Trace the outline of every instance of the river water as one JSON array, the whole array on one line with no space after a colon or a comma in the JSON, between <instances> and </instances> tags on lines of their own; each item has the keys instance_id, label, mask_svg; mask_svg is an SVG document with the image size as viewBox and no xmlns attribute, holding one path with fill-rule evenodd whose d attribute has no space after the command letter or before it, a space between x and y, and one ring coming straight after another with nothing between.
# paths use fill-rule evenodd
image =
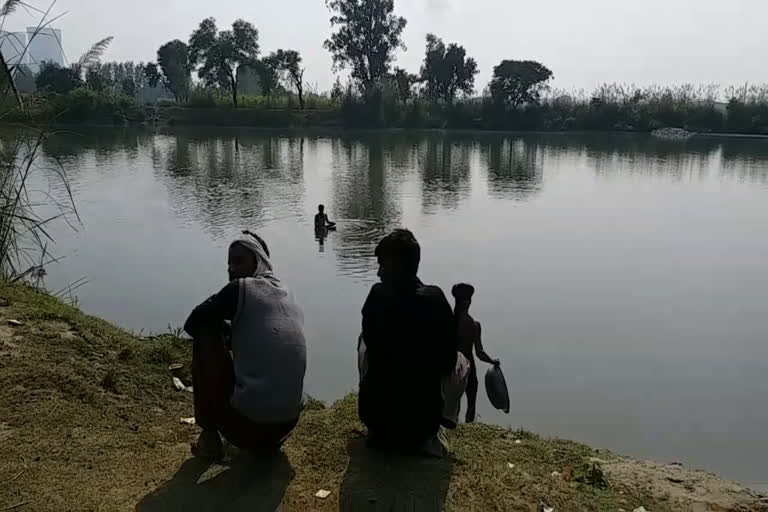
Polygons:
<instances>
[{"instance_id":1,"label":"river water","mask_svg":"<svg viewBox=\"0 0 768 512\"><path fill-rule=\"evenodd\" d=\"M391 229L403 226L412 229L423 246L422 279L448 290L454 282L469 281L478 289L472 312L482 323L487 351L502 360L511 391L512 411L508 416L492 410L481 386L479 413L485 421L573 439L634 456L682 462L757 486L768 479L768 141L709 139L662 143L647 136L594 135L288 134L211 129L155 133L104 129L58 134L43 147L50 164L55 157L68 172L83 225L76 234L63 224L55 226L56 254L66 259L49 269L48 287L57 290L85 276L90 282L75 292L83 309L134 331L161 332L182 324L192 307L226 283L226 245L243 228L258 230L269 243L279 276L296 291L305 309L310 356L306 389L320 399L333 400L356 388L355 342L360 326L360 309L370 286L376 281L375 243ZM312 217L321 202L340 229L321 242L314 237Z\"/></svg>"}]
</instances>

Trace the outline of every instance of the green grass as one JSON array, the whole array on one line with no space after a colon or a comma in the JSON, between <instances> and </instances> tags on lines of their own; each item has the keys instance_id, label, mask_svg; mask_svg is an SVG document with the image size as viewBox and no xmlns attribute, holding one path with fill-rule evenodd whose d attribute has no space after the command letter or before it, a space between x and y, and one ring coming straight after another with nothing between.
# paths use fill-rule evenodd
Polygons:
<instances>
[{"instance_id":1,"label":"green grass","mask_svg":"<svg viewBox=\"0 0 768 512\"><path fill-rule=\"evenodd\" d=\"M448 436L456 454L448 460L406 458L373 452L366 447L363 427L358 421L356 396L351 394L330 407L312 400L279 460L252 466L242 454L225 466L208 467L189 458L188 446L198 429L180 424L179 418L192 416L192 394L173 390L167 366L171 362L190 363L190 343L174 337L141 339L24 286L0 284L0 298L9 302L0 312L0 510L25 502L23 510L47 511L108 510L199 510L273 510L281 501L290 511L373 510L536 510L542 500L559 511L633 509L641 505L654 512L674 509L663 498L655 499L635 481L608 481L609 487L589 483L589 465L595 456L610 466L614 456L571 441L545 439L526 431L513 431L481 424L463 426ZM332 492L324 501L313 496L321 488ZM23 321L23 326L9 327L8 319Z\"/></svg>"}]
</instances>

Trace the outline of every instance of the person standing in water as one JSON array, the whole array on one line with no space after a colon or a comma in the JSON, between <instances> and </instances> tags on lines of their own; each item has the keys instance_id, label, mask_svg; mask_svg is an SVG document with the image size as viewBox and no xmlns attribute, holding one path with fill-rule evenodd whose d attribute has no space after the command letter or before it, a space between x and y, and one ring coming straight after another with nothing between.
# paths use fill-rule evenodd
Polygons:
<instances>
[{"instance_id":1,"label":"person standing in water","mask_svg":"<svg viewBox=\"0 0 768 512\"><path fill-rule=\"evenodd\" d=\"M328 216L325 212L325 206L322 204L318 206L318 212L315 216L315 222L314 220L315 230L318 231L336 228L336 223L332 222L328 219Z\"/></svg>"},{"instance_id":2,"label":"person standing in water","mask_svg":"<svg viewBox=\"0 0 768 512\"><path fill-rule=\"evenodd\" d=\"M459 350L470 362L470 371L466 388L467 404L466 423L474 423L476 416L476 402L478 390L478 381L476 364L474 356L475 351L480 361L497 366L500 365L500 360L492 358L485 352L481 337L481 325L470 315L469 311L475 290L473 286L468 284L456 284L452 290L452 294L455 299L454 315L457 323Z\"/></svg>"},{"instance_id":3,"label":"person standing in water","mask_svg":"<svg viewBox=\"0 0 768 512\"><path fill-rule=\"evenodd\" d=\"M255 234L247 231L230 245L228 263L229 283L219 292L195 308L183 327L193 339L193 353L192 368L195 418L202 431L197 441L192 444L193 455L216 460L224 455L220 434L237 447L259 454L267 454L279 449L295 428L303 405L303 384L306 368L306 346L303 324L303 313L292 294L274 274L266 243ZM226 321L231 321L231 348L225 340Z\"/></svg>"}]
</instances>

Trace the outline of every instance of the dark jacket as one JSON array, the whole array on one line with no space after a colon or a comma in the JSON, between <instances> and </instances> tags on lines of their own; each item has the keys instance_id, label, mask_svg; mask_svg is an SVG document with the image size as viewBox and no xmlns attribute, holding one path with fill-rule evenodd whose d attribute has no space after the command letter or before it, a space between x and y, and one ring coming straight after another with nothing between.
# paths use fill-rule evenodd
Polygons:
<instances>
[{"instance_id":1,"label":"dark jacket","mask_svg":"<svg viewBox=\"0 0 768 512\"><path fill-rule=\"evenodd\" d=\"M395 290L380 283L373 286L363 308L363 336L368 352L368 370L360 385L359 412L361 420L377 438L404 446L417 444L433 436L438 432L443 414L442 379L453 371L456 363L458 343L456 326L452 310L445 296L439 287L423 285L417 278Z\"/></svg>"}]
</instances>

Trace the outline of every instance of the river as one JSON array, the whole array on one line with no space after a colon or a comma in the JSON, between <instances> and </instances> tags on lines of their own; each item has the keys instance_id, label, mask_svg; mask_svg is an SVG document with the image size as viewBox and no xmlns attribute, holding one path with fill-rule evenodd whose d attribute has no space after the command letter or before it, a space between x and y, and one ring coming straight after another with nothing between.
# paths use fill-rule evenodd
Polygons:
<instances>
[{"instance_id":1,"label":"river","mask_svg":"<svg viewBox=\"0 0 768 512\"><path fill-rule=\"evenodd\" d=\"M56 134L43 147L49 166L56 158L68 173L83 225L76 233L61 222L53 229L61 262L50 267L47 285L54 291L87 276L88 284L74 292L82 309L137 332L162 332L182 324L192 307L226 283L226 246L244 228L256 230L268 241L279 276L295 290L304 307L310 355L306 391L320 399L333 400L356 388L355 342L360 328L360 309L378 269L372 252L378 240L394 227L410 227L422 245L421 279L449 291L452 284L466 280L478 288L472 312L482 322L486 351L502 360L511 391L512 411L508 416L492 410L481 385L480 417L486 421L577 440L630 455L670 462L679 461L754 485L768 482L768 222L768 140L695 139L685 142L666 142L639 135L347 134L284 134L243 130L181 129L158 133L111 129ZM320 202L340 228L321 242L315 238L311 220Z\"/></svg>"}]
</instances>

